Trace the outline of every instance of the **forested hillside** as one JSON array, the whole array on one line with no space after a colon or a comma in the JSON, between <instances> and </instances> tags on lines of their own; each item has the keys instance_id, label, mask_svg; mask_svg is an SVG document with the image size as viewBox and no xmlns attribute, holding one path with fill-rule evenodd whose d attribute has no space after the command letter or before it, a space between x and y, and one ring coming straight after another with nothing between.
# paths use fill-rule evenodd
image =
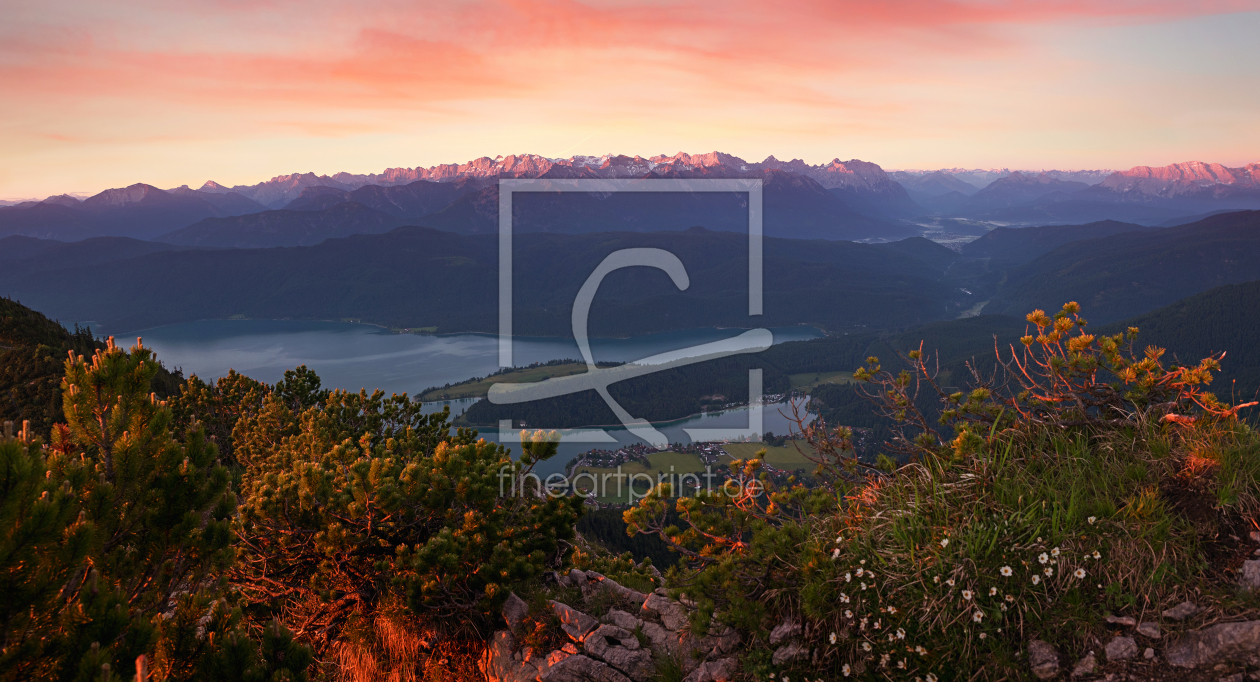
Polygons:
<instances>
[{"instance_id":1,"label":"forested hillside","mask_svg":"<svg viewBox=\"0 0 1260 682\"><path fill-rule=\"evenodd\" d=\"M0 298L0 422L12 421L20 426L23 421L30 420L32 429L38 433L47 433L54 422L61 420L62 381L66 356L70 352L89 356L105 344L93 337L90 329L75 327L72 332L44 315L8 298ZM176 392L182 376L160 368L153 382L153 390L162 398Z\"/></svg>"},{"instance_id":2,"label":"forested hillside","mask_svg":"<svg viewBox=\"0 0 1260 682\"><path fill-rule=\"evenodd\" d=\"M408 226L382 235L357 235L302 248L163 251L71 268L57 258L34 254L19 271L0 270L0 289L64 319L93 320L111 330L127 330L196 319L255 318L356 319L396 328L436 328L438 332L498 331L498 239L493 236L467 236ZM520 335L571 335L571 310L575 294L597 264L614 250L637 247L663 248L676 255L686 266L690 285L682 292L658 269L636 268L615 272L604 281L592 310L589 332L595 336L617 336L704 326L787 326L804 323L832 329L901 327L956 316L966 295L939 284L944 270L958 255L921 237L890 244L766 239L764 267L765 316L748 318L747 236L695 229L667 233L521 234L514 239L514 331Z\"/></svg>"}]
</instances>

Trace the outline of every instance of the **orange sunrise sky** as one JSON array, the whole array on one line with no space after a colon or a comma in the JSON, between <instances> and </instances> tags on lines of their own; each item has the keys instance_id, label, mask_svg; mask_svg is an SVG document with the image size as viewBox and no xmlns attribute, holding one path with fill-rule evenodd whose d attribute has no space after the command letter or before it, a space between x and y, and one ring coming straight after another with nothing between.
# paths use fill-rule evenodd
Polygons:
<instances>
[{"instance_id":1,"label":"orange sunrise sky","mask_svg":"<svg viewBox=\"0 0 1260 682\"><path fill-rule=\"evenodd\" d=\"M724 151L752 160L801 158L811 163L857 158L893 168L1121 168L1198 160L1235 166L1260 159L1260 0L1165 2L1102 0L1071 2L933 1L727 2L557 1L349 2L266 0L87 2L3 0L0 27L0 151L0 199L37 198L63 192L89 193L139 182L156 185L251 184L285 172L380 172L383 168L465 162L476 157L528 152L550 156Z\"/></svg>"}]
</instances>

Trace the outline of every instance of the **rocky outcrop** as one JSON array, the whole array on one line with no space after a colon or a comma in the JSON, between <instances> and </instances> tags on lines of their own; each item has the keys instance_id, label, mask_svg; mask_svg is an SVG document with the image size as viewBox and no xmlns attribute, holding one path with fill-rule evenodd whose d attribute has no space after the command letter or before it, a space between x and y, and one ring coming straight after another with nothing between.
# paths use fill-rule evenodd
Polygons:
<instances>
[{"instance_id":1,"label":"rocky outcrop","mask_svg":"<svg viewBox=\"0 0 1260 682\"><path fill-rule=\"evenodd\" d=\"M622 608L612 608L599 619L561 602L548 603L569 642L549 653L536 652L518 640L516 632L528 616L528 604L512 594L504 605L503 614L508 629L495 632L480 661L480 668L490 682L645 682L655 676L658 660L668 658L681 662L688 682L719 682L729 679L737 669L737 660L731 655L741 642L734 629L715 623L702 638L691 634L688 605L670 598L663 589L646 595L597 573L574 570L567 575L551 577L561 586L579 588L585 599L607 591Z\"/></svg>"},{"instance_id":2,"label":"rocky outcrop","mask_svg":"<svg viewBox=\"0 0 1260 682\"><path fill-rule=\"evenodd\" d=\"M1201 630L1192 631L1171 639L1165 651L1165 656L1171 665L1182 668L1197 668L1226 663L1240 663L1250 665L1260 665L1260 621L1245 621L1213 625Z\"/></svg>"}]
</instances>

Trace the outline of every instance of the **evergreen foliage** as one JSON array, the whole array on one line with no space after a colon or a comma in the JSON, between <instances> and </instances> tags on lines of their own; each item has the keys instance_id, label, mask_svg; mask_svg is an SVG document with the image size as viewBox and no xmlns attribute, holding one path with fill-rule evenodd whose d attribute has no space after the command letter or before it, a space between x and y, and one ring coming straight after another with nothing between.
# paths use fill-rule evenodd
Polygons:
<instances>
[{"instance_id":1,"label":"evergreen foliage","mask_svg":"<svg viewBox=\"0 0 1260 682\"><path fill-rule=\"evenodd\" d=\"M561 566L581 508L580 499L541 497L531 488L523 496L508 451L463 429L451 436L447 411L428 415L406 396L331 391L321 404L307 401L319 384L312 375L267 395L259 412L243 417L236 427L237 458L245 467L242 489L245 498L236 524L242 558L232 581L252 600L255 619L278 617L291 624L299 638L316 644L320 654L335 652L339 639L374 638L371 624L400 605L416 618L454 630L481 627L491 621L511 589L523 581L538 578L545 568ZM543 437L526 443L520 463L527 468L555 454L556 444ZM365 650L378 648L370 642L359 642Z\"/></svg>"},{"instance_id":2,"label":"evergreen foliage","mask_svg":"<svg viewBox=\"0 0 1260 682\"><path fill-rule=\"evenodd\" d=\"M154 679L304 679L303 649L286 643L271 647L290 663L264 659L240 628L240 612L231 607L222 577L234 558L229 520L235 508L227 471L217 461L217 451L200 429L189 431L181 444L171 433L172 411L149 388L160 368L149 349L137 344L129 353L114 345L112 337L87 360L73 351L64 365L63 408L67 423L54 426L51 445L32 442L29 432L0 446L3 469L5 538L0 566L16 600L5 608L1 675L6 679L109 680L132 677L137 656L149 658Z\"/></svg>"}]
</instances>

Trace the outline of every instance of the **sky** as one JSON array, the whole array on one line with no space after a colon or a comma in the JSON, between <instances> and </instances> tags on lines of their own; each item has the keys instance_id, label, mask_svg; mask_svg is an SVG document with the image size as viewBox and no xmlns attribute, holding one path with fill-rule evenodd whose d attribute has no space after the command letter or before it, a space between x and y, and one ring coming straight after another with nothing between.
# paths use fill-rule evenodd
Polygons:
<instances>
[{"instance_id":1,"label":"sky","mask_svg":"<svg viewBox=\"0 0 1260 682\"><path fill-rule=\"evenodd\" d=\"M506 0L424 2L317 0L0 1L0 199L39 198L64 192L87 193L143 182L161 187L250 184L290 172L364 173L529 152L549 156L726 152L751 160L801 158L810 163L859 158L892 169L932 168L1115 169L1197 160L1236 166L1260 160L1260 65L1253 38L1260 33L1260 0L1145 1L1135 0L905 0L748 1Z\"/></svg>"}]
</instances>

